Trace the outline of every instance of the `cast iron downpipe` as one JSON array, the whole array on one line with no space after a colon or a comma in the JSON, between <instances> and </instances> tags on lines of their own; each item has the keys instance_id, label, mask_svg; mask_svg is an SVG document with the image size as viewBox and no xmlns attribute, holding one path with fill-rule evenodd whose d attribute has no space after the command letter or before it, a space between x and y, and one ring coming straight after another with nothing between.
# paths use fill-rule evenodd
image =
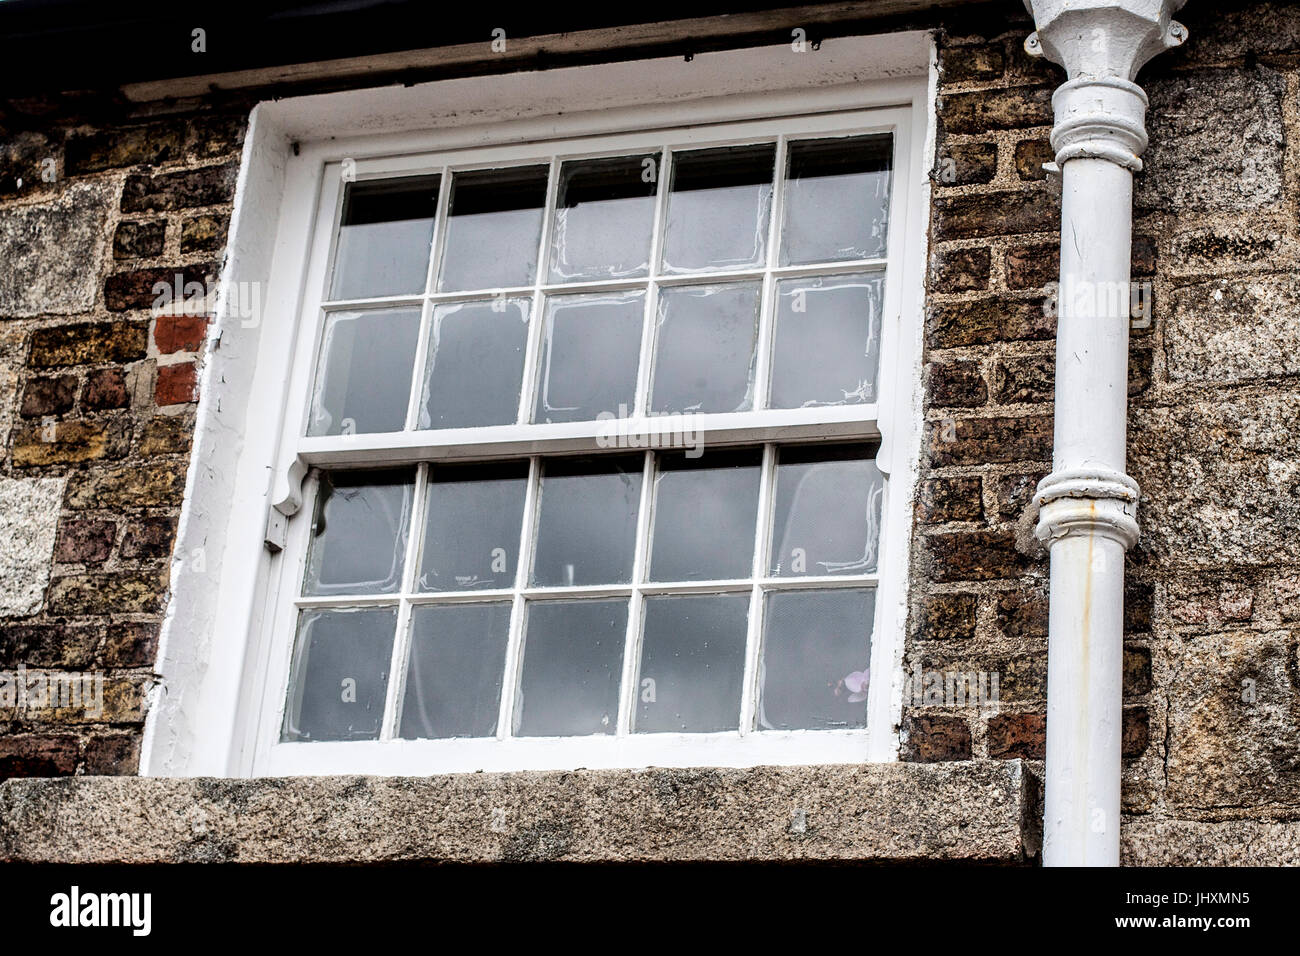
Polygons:
<instances>
[{"instance_id":1,"label":"cast iron downpipe","mask_svg":"<svg viewBox=\"0 0 1300 956\"><path fill-rule=\"evenodd\" d=\"M1051 136L1063 189L1057 324L1053 471L1037 486L1038 534L1050 547L1050 605L1043 862L1049 866L1115 866L1119 863L1124 554L1136 541L1138 486L1125 472L1133 176L1147 143L1144 124L1147 98L1133 80L1140 67L1159 52L1182 43L1187 31L1170 17L1186 0L1025 0L1038 28L1025 42L1029 54L1043 55L1066 68L1068 79L1054 94L1055 123Z\"/></svg>"}]
</instances>

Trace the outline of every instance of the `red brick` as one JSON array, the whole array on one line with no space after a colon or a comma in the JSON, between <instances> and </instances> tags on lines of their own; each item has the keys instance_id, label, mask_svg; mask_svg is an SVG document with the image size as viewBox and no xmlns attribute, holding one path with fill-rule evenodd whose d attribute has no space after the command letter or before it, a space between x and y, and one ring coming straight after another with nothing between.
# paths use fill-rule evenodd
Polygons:
<instances>
[{"instance_id":1,"label":"red brick","mask_svg":"<svg viewBox=\"0 0 1300 956\"><path fill-rule=\"evenodd\" d=\"M0 779L12 777L45 777L70 775L75 773L79 749L77 739L70 735L21 735L17 736L0 736Z\"/></svg>"},{"instance_id":2,"label":"red brick","mask_svg":"<svg viewBox=\"0 0 1300 956\"><path fill-rule=\"evenodd\" d=\"M1022 714L999 714L988 720L988 757L996 759L1045 759L1045 747L1046 715L1041 713Z\"/></svg>"},{"instance_id":3,"label":"red brick","mask_svg":"<svg viewBox=\"0 0 1300 956\"><path fill-rule=\"evenodd\" d=\"M193 402L198 400L197 367L196 363L189 362L159 367L155 393L155 402L160 406Z\"/></svg>"},{"instance_id":4,"label":"red brick","mask_svg":"<svg viewBox=\"0 0 1300 956\"><path fill-rule=\"evenodd\" d=\"M971 735L969 726L965 718L945 716L908 716L904 722L907 741L904 752L905 759L911 762L933 762L971 759Z\"/></svg>"},{"instance_id":5,"label":"red brick","mask_svg":"<svg viewBox=\"0 0 1300 956\"><path fill-rule=\"evenodd\" d=\"M140 744L138 736L124 734L106 734L93 736L87 741L85 755L85 773L89 775L133 775L137 772Z\"/></svg>"},{"instance_id":6,"label":"red brick","mask_svg":"<svg viewBox=\"0 0 1300 956\"><path fill-rule=\"evenodd\" d=\"M86 386L82 398L82 407L88 410L98 410L122 408L128 406L130 397L126 384L125 372L119 368L107 368L90 372L87 376Z\"/></svg>"},{"instance_id":7,"label":"red brick","mask_svg":"<svg viewBox=\"0 0 1300 956\"><path fill-rule=\"evenodd\" d=\"M155 344L161 354L171 354L179 352L194 352L201 348L210 318L206 315L181 314L183 315L162 315L157 318L153 332Z\"/></svg>"},{"instance_id":8,"label":"red brick","mask_svg":"<svg viewBox=\"0 0 1300 956\"><path fill-rule=\"evenodd\" d=\"M24 417L38 417L65 413L73 407L78 379L74 375L62 375L60 376L43 376L30 378L25 386L19 413Z\"/></svg>"},{"instance_id":9,"label":"red brick","mask_svg":"<svg viewBox=\"0 0 1300 956\"><path fill-rule=\"evenodd\" d=\"M106 560L111 553L116 534L116 524L110 520L65 519L60 526L55 551L56 560L65 563L99 564Z\"/></svg>"}]
</instances>

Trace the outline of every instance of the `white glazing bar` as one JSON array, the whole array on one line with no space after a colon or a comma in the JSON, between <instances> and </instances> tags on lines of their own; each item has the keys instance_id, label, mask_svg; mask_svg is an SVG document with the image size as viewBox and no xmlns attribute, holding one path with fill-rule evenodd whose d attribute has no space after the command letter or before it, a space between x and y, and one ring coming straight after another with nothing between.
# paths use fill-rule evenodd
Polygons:
<instances>
[{"instance_id":1,"label":"white glazing bar","mask_svg":"<svg viewBox=\"0 0 1300 956\"><path fill-rule=\"evenodd\" d=\"M751 588L739 730L742 736L755 730L759 688L759 674L764 604L764 592L758 581L766 574L768 557L768 542L771 536L772 504L774 497L776 458L775 445L764 445L761 470L759 498L756 519Z\"/></svg>"},{"instance_id":2,"label":"white glazing bar","mask_svg":"<svg viewBox=\"0 0 1300 956\"><path fill-rule=\"evenodd\" d=\"M397 735L404 692L407 659L409 654L411 604L404 599L399 602L396 634L394 639L380 739L389 740ZM406 594L414 590L414 584L423 544L423 532L428 465L422 463L417 469L409 518L410 522L402 576L402 592Z\"/></svg>"},{"instance_id":3,"label":"white glazing bar","mask_svg":"<svg viewBox=\"0 0 1300 956\"><path fill-rule=\"evenodd\" d=\"M643 415L649 408L653 369L653 356L657 335L658 290L657 281L663 244L663 233L666 227L666 209L668 198L671 159L669 150L665 147L659 154L659 167L656 182L657 188L653 221L646 296L637 380L634 395L634 414Z\"/></svg>"},{"instance_id":4,"label":"white glazing bar","mask_svg":"<svg viewBox=\"0 0 1300 956\"><path fill-rule=\"evenodd\" d=\"M772 358L771 354L776 313L774 269L779 261L778 257L784 201L784 168L786 160L786 138L782 136L777 139L775 154L773 195L768 226L768 237L760 305L758 339L756 346L756 354L753 408L759 410L767 408L769 390L768 383Z\"/></svg>"},{"instance_id":5,"label":"white glazing bar","mask_svg":"<svg viewBox=\"0 0 1300 956\"><path fill-rule=\"evenodd\" d=\"M628 620L619 697L619 710L616 735L625 735L631 732L635 703L644 599L638 585L645 579L648 562L653 515L655 463L654 452L646 451L643 461L643 477L640 497L632 578L633 587L629 604Z\"/></svg>"},{"instance_id":6,"label":"white glazing bar","mask_svg":"<svg viewBox=\"0 0 1300 956\"><path fill-rule=\"evenodd\" d=\"M543 339L545 332L545 311L544 278L549 267L549 252L552 222L558 189L559 160L553 156L550 161L535 277L531 292L532 302L522 376L517 422L523 424L531 423L540 379L540 364Z\"/></svg>"},{"instance_id":7,"label":"white glazing bar","mask_svg":"<svg viewBox=\"0 0 1300 956\"><path fill-rule=\"evenodd\" d=\"M529 471L516 567L515 585L513 591L511 621L505 661L497 726L497 739L507 739L512 733L512 718L521 672L526 612L526 604L523 592L531 567L531 561L540 497L541 468L539 459L533 456L529 463Z\"/></svg>"}]
</instances>

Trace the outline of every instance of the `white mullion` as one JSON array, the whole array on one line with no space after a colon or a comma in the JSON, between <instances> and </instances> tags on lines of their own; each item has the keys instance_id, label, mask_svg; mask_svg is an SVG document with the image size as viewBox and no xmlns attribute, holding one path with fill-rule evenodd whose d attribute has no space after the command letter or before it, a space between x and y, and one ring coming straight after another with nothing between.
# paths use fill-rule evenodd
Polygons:
<instances>
[{"instance_id":1,"label":"white mullion","mask_svg":"<svg viewBox=\"0 0 1300 956\"><path fill-rule=\"evenodd\" d=\"M417 469L402 579L400 600L389 675L380 740L391 740L398 733L402 703L404 698L407 659L409 655L411 606L409 597L415 589L416 573L422 549L428 464L420 464Z\"/></svg>"},{"instance_id":2,"label":"white mullion","mask_svg":"<svg viewBox=\"0 0 1300 956\"><path fill-rule=\"evenodd\" d=\"M436 290L446 243L446 238L449 232L449 214L452 186L452 174L448 166L442 166L440 173L440 188L435 219L435 232L426 279L425 293L426 298Z\"/></svg>"},{"instance_id":3,"label":"white mullion","mask_svg":"<svg viewBox=\"0 0 1300 956\"><path fill-rule=\"evenodd\" d=\"M644 600L640 585L644 581L647 571L651 532L655 473L655 457L652 451L646 450L643 462L643 480L640 497L632 577L632 588L629 601L628 622L619 697L619 711L615 734L622 737L631 733L632 718L635 705Z\"/></svg>"},{"instance_id":4,"label":"white mullion","mask_svg":"<svg viewBox=\"0 0 1300 956\"><path fill-rule=\"evenodd\" d=\"M776 476L776 452L774 444L766 444L763 451L752 570L751 601L749 612L744 677L739 732L743 736L755 730L759 689L758 684L764 610L764 590L761 582L767 575L769 563L769 544L772 532L773 506Z\"/></svg>"},{"instance_id":5,"label":"white mullion","mask_svg":"<svg viewBox=\"0 0 1300 956\"><path fill-rule=\"evenodd\" d=\"M516 421L520 424L530 423L536 403L536 394L540 384L540 361L546 322L544 291L550 263L550 246L557 195L560 159L553 155L550 160L535 278L532 288L532 299L524 367L521 380L521 391Z\"/></svg>"},{"instance_id":6,"label":"white mullion","mask_svg":"<svg viewBox=\"0 0 1300 956\"><path fill-rule=\"evenodd\" d=\"M773 194L769 226L767 252L761 292L756 363L752 409L761 410L768 408L770 387L768 382L772 361L771 355L777 309L775 280L773 272L779 262L779 248L783 215L786 150L786 136L779 136L776 141Z\"/></svg>"},{"instance_id":7,"label":"white mullion","mask_svg":"<svg viewBox=\"0 0 1300 956\"><path fill-rule=\"evenodd\" d=\"M659 172L652 230L652 236L638 371L633 406L633 415L645 415L649 409L654 347L657 338L658 282L663 244L663 233L666 228L666 209L668 200L671 154L669 148L665 147L660 151Z\"/></svg>"},{"instance_id":8,"label":"white mullion","mask_svg":"<svg viewBox=\"0 0 1300 956\"><path fill-rule=\"evenodd\" d=\"M429 298L439 273L441 261L448 231L447 215L449 207L451 190L450 175L444 166L439 178L439 194L436 207L433 239L429 255L421 318L417 341L405 427L409 431L418 428L418 413L423 397L425 378L428 370L429 344L433 335L433 306Z\"/></svg>"},{"instance_id":9,"label":"white mullion","mask_svg":"<svg viewBox=\"0 0 1300 956\"><path fill-rule=\"evenodd\" d=\"M529 469L513 592L511 618L500 700L496 739L503 740L512 736L512 719L521 673L526 608L525 589L531 569L540 496L541 467L539 458L534 456L529 459Z\"/></svg>"}]
</instances>

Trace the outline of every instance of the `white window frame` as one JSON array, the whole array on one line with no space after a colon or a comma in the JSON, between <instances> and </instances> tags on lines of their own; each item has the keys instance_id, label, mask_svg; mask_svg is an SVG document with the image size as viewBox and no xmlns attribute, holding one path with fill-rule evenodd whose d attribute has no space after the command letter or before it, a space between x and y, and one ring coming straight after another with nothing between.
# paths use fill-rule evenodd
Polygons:
<instances>
[{"instance_id":1,"label":"white window frame","mask_svg":"<svg viewBox=\"0 0 1300 956\"><path fill-rule=\"evenodd\" d=\"M353 161L358 179L433 171L452 159L459 165L496 165L535 158L540 152L614 154L664 146L666 129L674 147L890 130L896 147L877 404L701 416L707 446L820 438L880 440L878 466L887 475L871 663L873 675L895 675L901 664L913 488L920 429L920 309L923 266L929 88L924 78L836 83L814 69L786 96L741 94L683 102L668 110L654 103L655 77L681 61L654 61L621 96L646 102L569 116L545 114L545 104L515 107L516 117L479 125L436 124L437 129L302 140L283 152L283 175L258 152L272 152L250 132L231 245L247 261L256 251L239 247L241 235L262 236L262 255L271 257L246 414L244 445L257 448L252 461L241 455L236 469L251 488L261 476L261 494L242 497L264 517L255 558L231 550L250 541L255 520L241 510L236 487L221 555L220 586L248 616L213 628L239 647L206 645L208 659L198 663L182 632L187 588L175 588L159 664L164 680L146 729L144 772L240 775L348 773L423 774L464 771L662 766L840 763L897 758L898 681L872 679L866 730L609 736L587 738L278 743L309 518L303 505L302 476L314 464L355 467L405 460L485 459L531 455L597 449L598 427L592 423L496 426L490 428L304 438L327 266L344 182L338 164ZM191 473L174 573L185 573L187 545L208 529L194 515L203 494ZM713 55L739 79L771 69L771 48ZM267 193L279 183L282 199L273 223L241 228L257 195L259 172ZM585 86L598 87L619 64L576 68ZM837 40L844 59L895 37ZM213 373L227 342L224 330L209 355L204 381L221 391ZM228 302L218 321L238 346L252 336L238 334ZM791 274L866 271L859 264L784 270ZM257 414L258 395L279 397L280 414ZM226 295L240 281L237 261L222 276ZM194 463L203 468L204 408ZM932 71L932 48L904 34L924 54ZM286 548L274 556L259 546L263 538ZM523 392L526 397L536 347L530 349ZM219 718L215 729L195 726L205 715ZM186 700L166 699L174 687L189 691ZM473 80L489 89L515 80ZM794 586L819 587L835 581L809 579ZM542 323L534 320L529 339L535 345ZM390 697L401 675L391 674Z\"/></svg>"}]
</instances>

